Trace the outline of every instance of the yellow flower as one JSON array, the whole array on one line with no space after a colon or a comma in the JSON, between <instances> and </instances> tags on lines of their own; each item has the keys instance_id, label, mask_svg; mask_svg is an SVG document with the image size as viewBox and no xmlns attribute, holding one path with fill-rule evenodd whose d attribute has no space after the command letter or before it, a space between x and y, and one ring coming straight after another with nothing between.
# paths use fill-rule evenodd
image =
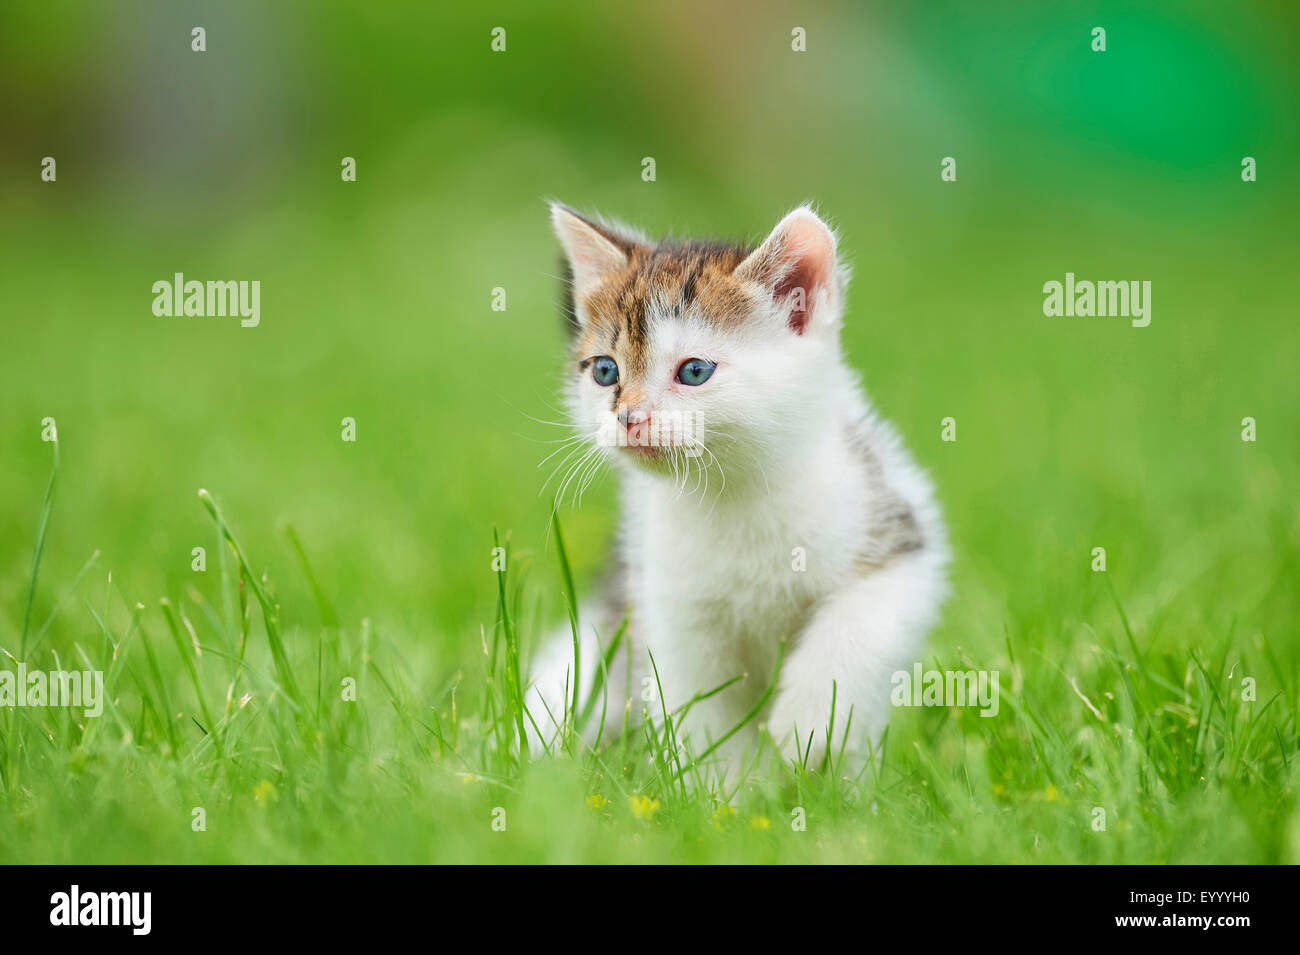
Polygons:
<instances>
[{"instance_id":1,"label":"yellow flower","mask_svg":"<svg viewBox=\"0 0 1300 955\"><path fill-rule=\"evenodd\" d=\"M634 795L629 798L629 803L632 813L638 820L649 820L660 808L660 802L643 795Z\"/></svg>"},{"instance_id":2,"label":"yellow flower","mask_svg":"<svg viewBox=\"0 0 1300 955\"><path fill-rule=\"evenodd\" d=\"M270 800L275 798L276 794L275 788L272 783L267 780L262 780L255 787L253 793L255 800L260 804L264 804Z\"/></svg>"},{"instance_id":3,"label":"yellow flower","mask_svg":"<svg viewBox=\"0 0 1300 955\"><path fill-rule=\"evenodd\" d=\"M1059 790L1054 785L1050 785L1046 788L1045 797L1048 802L1054 802L1058 801L1060 794Z\"/></svg>"},{"instance_id":4,"label":"yellow flower","mask_svg":"<svg viewBox=\"0 0 1300 955\"><path fill-rule=\"evenodd\" d=\"M590 809L598 811L608 805L609 801L598 792L589 796L586 801L586 804Z\"/></svg>"},{"instance_id":5,"label":"yellow flower","mask_svg":"<svg viewBox=\"0 0 1300 955\"><path fill-rule=\"evenodd\" d=\"M712 815L713 826L720 831L723 831L725 823L732 817L736 816L736 811L733 807L726 805L722 805L717 808Z\"/></svg>"},{"instance_id":6,"label":"yellow flower","mask_svg":"<svg viewBox=\"0 0 1300 955\"><path fill-rule=\"evenodd\" d=\"M1006 794L1006 787L1001 783L997 783L992 786L992 791L994 795L1000 796Z\"/></svg>"},{"instance_id":7,"label":"yellow flower","mask_svg":"<svg viewBox=\"0 0 1300 955\"><path fill-rule=\"evenodd\" d=\"M770 819L764 816L753 816L751 819L751 827L756 830L769 830L771 827Z\"/></svg>"}]
</instances>

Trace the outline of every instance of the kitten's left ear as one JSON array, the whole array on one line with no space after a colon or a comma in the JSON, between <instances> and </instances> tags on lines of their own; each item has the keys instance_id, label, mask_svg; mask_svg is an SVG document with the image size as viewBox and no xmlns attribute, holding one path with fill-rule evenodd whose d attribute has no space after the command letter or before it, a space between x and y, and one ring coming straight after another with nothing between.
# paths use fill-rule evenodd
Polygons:
<instances>
[{"instance_id":1,"label":"kitten's left ear","mask_svg":"<svg viewBox=\"0 0 1300 955\"><path fill-rule=\"evenodd\" d=\"M823 306L836 289L836 242L832 230L807 206L801 206L783 218L763 243L736 268L734 274L740 279L755 282L767 288L775 301L788 309L787 321L792 330L801 335L806 331L816 311Z\"/></svg>"}]
</instances>

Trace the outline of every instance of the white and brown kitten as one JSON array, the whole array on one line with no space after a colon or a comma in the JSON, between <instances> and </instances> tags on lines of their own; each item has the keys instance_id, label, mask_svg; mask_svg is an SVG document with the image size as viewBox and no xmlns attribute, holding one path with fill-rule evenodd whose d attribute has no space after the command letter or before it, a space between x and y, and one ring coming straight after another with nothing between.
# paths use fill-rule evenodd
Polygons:
<instances>
[{"instance_id":1,"label":"white and brown kitten","mask_svg":"<svg viewBox=\"0 0 1300 955\"><path fill-rule=\"evenodd\" d=\"M573 423L623 475L618 542L604 596L581 609L580 693L590 695L606 647L626 613L630 625L607 682L609 722L621 725L623 711L661 713L649 659L652 655L669 712L741 674L746 677L691 707L684 728L697 755L743 720L768 690L784 642L784 660L774 692L761 715L717 752L733 760L764 724L784 754L819 763L833 725L832 751L859 767L887 723L891 674L911 667L946 595L947 540L930 482L905 451L892 427L873 414L838 341L848 271L837 261L836 235L808 206L789 213L757 248L701 242L653 242L624 228L582 216L557 203L551 215L572 275L566 312L572 330L569 403ZM573 673L572 638L567 631L553 637L535 662L527 706L548 737L562 720Z\"/></svg>"}]
</instances>

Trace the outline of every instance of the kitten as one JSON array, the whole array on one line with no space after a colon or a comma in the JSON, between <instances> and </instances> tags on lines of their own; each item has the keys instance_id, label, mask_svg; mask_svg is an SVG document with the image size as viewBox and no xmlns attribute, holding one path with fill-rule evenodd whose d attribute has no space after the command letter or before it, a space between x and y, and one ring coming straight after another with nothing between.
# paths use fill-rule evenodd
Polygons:
<instances>
[{"instance_id":1,"label":"kitten","mask_svg":"<svg viewBox=\"0 0 1300 955\"><path fill-rule=\"evenodd\" d=\"M764 724L784 756L819 764L833 726L832 755L860 768L887 723L891 674L911 667L946 595L947 540L930 482L905 451L892 427L873 414L841 352L839 332L848 274L837 258L835 234L808 206L789 213L757 248L703 242L661 242L555 204L550 211L571 277L565 309L571 335L569 409L575 426L622 474L622 518L604 596L580 611L579 706L592 692L603 653L627 613L628 629L607 677L609 723L621 727L624 710L660 715L659 684L674 716L697 694L745 677L690 707L683 728L697 757L745 719L773 684L783 644L784 660L763 711L714 755L734 761ZM540 653L526 703L548 740L557 732L573 682L573 639L567 628Z\"/></svg>"}]
</instances>

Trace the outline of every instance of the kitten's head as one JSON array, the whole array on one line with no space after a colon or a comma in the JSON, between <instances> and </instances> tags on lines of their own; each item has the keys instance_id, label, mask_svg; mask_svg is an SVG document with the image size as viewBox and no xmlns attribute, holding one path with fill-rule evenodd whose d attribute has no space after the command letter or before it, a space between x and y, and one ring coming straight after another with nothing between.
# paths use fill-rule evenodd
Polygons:
<instances>
[{"instance_id":1,"label":"kitten's head","mask_svg":"<svg viewBox=\"0 0 1300 955\"><path fill-rule=\"evenodd\" d=\"M712 242L654 242L621 226L581 216L565 206L553 204L552 221L567 258L569 277L565 309L571 332L570 409L575 427L617 460L673 477L716 466L729 479L784 453L823 419L834 390L827 385L839 369L838 335L846 273L837 263L835 235L811 209L802 206L786 216L757 248Z\"/></svg>"}]
</instances>

